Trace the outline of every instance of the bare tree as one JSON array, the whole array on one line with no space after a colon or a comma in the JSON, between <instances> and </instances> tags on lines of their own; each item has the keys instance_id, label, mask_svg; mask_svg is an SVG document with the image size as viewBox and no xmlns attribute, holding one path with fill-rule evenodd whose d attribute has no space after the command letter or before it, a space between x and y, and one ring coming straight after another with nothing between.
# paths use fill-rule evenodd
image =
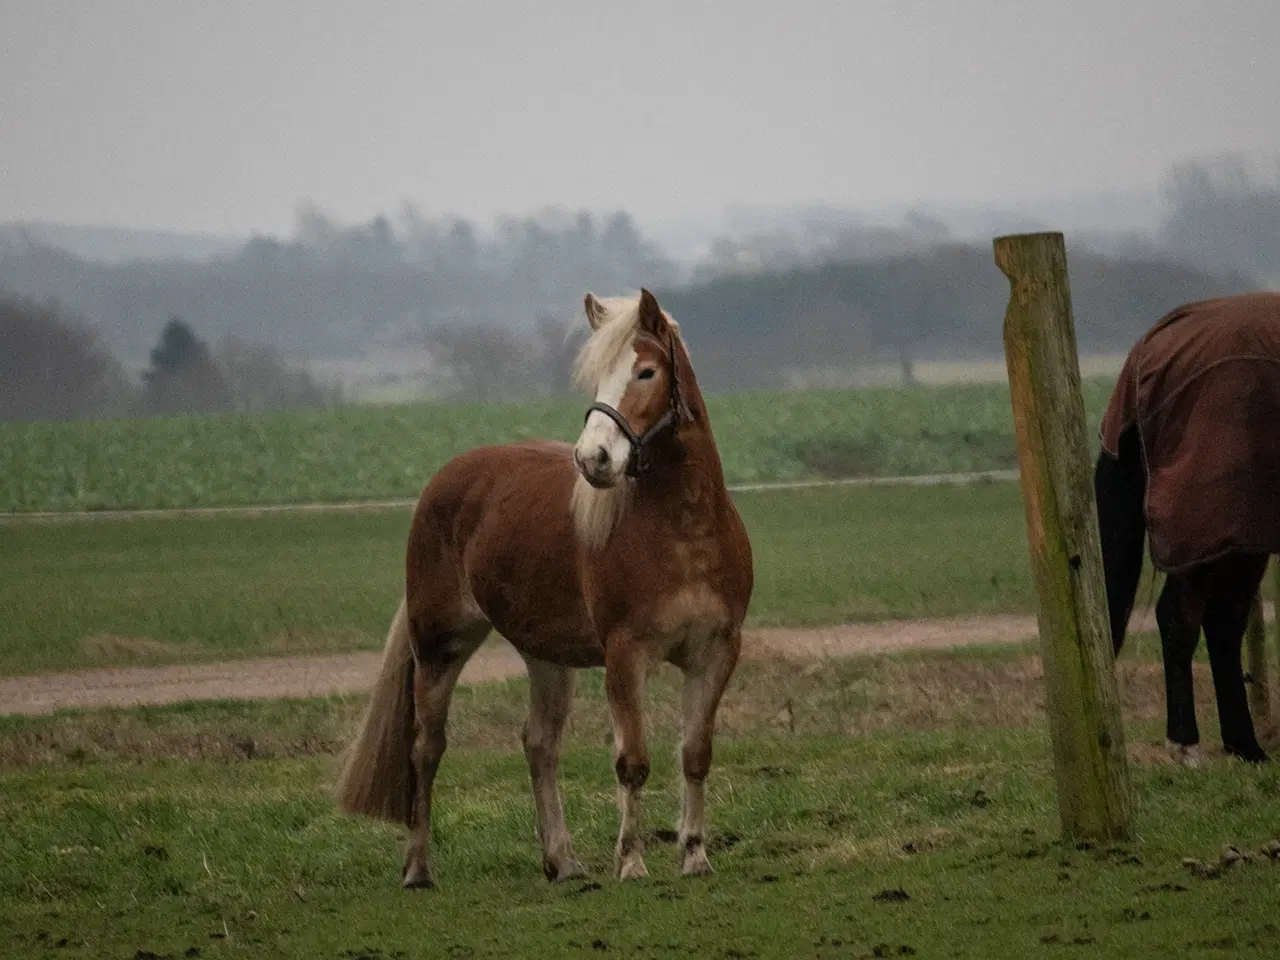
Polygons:
<instances>
[{"instance_id":1,"label":"bare tree","mask_svg":"<svg viewBox=\"0 0 1280 960\"><path fill-rule=\"evenodd\" d=\"M230 392L235 409L246 411L275 410L299 407L330 406L341 402L343 396L339 386L318 382L305 367L289 364L273 346L250 342L228 335L214 352L214 360Z\"/></svg>"},{"instance_id":2,"label":"bare tree","mask_svg":"<svg viewBox=\"0 0 1280 960\"><path fill-rule=\"evenodd\" d=\"M529 340L510 329L491 324L440 327L429 330L426 337L427 346L450 377L454 394L483 401L510 399L539 392L537 388L539 367L534 346Z\"/></svg>"}]
</instances>

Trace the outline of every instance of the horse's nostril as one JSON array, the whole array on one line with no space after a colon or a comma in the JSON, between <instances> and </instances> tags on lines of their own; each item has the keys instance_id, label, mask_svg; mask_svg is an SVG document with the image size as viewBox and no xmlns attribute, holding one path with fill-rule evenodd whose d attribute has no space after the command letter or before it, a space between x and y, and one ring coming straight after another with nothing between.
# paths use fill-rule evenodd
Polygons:
<instances>
[{"instance_id":1,"label":"horse's nostril","mask_svg":"<svg viewBox=\"0 0 1280 960\"><path fill-rule=\"evenodd\" d=\"M609 452L603 447L599 447L595 456L596 465L601 468L608 467L610 460Z\"/></svg>"}]
</instances>

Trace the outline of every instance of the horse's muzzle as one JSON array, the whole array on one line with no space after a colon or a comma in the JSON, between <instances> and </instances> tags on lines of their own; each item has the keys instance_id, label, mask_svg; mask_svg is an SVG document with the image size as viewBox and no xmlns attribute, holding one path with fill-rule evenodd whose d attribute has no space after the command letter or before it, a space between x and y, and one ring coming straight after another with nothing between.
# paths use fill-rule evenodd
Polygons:
<instances>
[{"instance_id":1,"label":"horse's muzzle","mask_svg":"<svg viewBox=\"0 0 1280 960\"><path fill-rule=\"evenodd\" d=\"M594 461L588 460L584 461L575 451L574 460L578 471L590 486L596 489L602 490L614 487L620 482L621 478L616 476L611 464L601 465Z\"/></svg>"}]
</instances>

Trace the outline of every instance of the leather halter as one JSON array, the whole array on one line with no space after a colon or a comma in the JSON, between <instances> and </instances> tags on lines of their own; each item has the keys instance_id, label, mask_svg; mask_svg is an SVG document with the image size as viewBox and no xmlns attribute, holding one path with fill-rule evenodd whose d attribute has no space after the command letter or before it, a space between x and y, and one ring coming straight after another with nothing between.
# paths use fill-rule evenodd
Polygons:
<instances>
[{"instance_id":1,"label":"leather halter","mask_svg":"<svg viewBox=\"0 0 1280 960\"><path fill-rule=\"evenodd\" d=\"M642 434L637 434L621 413L616 408L597 400L588 407L584 420L584 424L593 412L599 412L610 418L619 428L630 444L630 451L625 472L628 477L635 478L647 471L649 466L647 448L653 439L666 429L675 425L681 420L689 418L690 414L680 390L674 331L670 332L667 345L668 355L669 404L667 410Z\"/></svg>"}]
</instances>

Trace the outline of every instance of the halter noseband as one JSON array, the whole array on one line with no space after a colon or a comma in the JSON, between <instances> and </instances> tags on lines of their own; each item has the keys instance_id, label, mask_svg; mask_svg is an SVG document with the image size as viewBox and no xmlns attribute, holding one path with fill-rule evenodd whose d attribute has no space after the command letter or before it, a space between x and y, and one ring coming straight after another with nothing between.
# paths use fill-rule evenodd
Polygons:
<instances>
[{"instance_id":1,"label":"halter noseband","mask_svg":"<svg viewBox=\"0 0 1280 960\"><path fill-rule=\"evenodd\" d=\"M591 403L584 418L584 424L593 412L599 412L610 418L620 429L631 445L625 473L627 477L635 478L648 470L649 463L646 449L652 440L664 430L690 415L680 390L674 332L668 337L669 383L669 408L642 434L637 434L620 411L605 403L598 401Z\"/></svg>"}]
</instances>

